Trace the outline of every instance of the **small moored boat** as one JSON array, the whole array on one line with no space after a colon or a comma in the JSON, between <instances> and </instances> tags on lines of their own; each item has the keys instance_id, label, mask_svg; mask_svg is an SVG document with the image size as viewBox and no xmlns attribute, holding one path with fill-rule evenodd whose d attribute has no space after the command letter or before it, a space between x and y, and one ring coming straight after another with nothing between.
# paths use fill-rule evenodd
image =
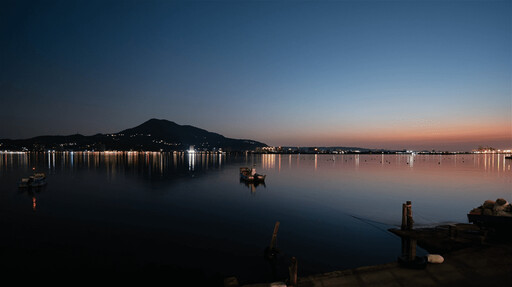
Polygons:
<instances>
[{"instance_id":1,"label":"small moored boat","mask_svg":"<svg viewBox=\"0 0 512 287\"><path fill-rule=\"evenodd\" d=\"M470 211L467 216L469 222L481 226L485 227L489 227L500 230L512 230L512 205L502 198L499 198L495 201L487 200L480 206Z\"/></svg>"},{"instance_id":2,"label":"small moored boat","mask_svg":"<svg viewBox=\"0 0 512 287\"><path fill-rule=\"evenodd\" d=\"M21 188L38 187L46 185L46 177L44 173L34 173L34 174L28 177L22 178L18 185Z\"/></svg>"},{"instance_id":3,"label":"small moored boat","mask_svg":"<svg viewBox=\"0 0 512 287\"><path fill-rule=\"evenodd\" d=\"M264 181L266 176L267 175L262 175L255 172L257 171L253 168L245 167L241 167L240 170L240 177L242 180L249 181Z\"/></svg>"}]
</instances>

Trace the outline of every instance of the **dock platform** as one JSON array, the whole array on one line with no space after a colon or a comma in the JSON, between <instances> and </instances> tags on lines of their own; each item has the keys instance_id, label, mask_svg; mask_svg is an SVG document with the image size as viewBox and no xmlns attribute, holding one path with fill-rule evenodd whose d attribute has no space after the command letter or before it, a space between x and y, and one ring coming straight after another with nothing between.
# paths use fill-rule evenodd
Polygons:
<instances>
[{"instance_id":1,"label":"dock platform","mask_svg":"<svg viewBox=\"0 0 512 287\"><path fill-rule=\"evenodd\" d=\"M432 254L441 254L444 258L444 262L439 264L429 263L422 269L410 269L400 266L398 261L380 265L369 266L302 277L298 277L297 286L303 287L358 286L395 286L399 287L434 286L494 286L510 286L512 282L512 240L505 238L497 238L488 237L486 232L471 224L455 224L409 230L392 229L391 232L403 238L413 238L417 244ZM242 285L246 287L285 286L273 283Z\"/></svg>"}]
</instances>

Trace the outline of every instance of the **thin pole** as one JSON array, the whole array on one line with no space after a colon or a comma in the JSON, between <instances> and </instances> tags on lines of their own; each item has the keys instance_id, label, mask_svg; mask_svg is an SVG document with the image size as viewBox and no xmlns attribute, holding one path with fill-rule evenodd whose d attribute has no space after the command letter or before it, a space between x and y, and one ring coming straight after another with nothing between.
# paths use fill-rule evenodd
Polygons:
<instances>
[{"instance_id":1,"label":"thin pole","mask_svg":"<svg viewBox=\"0 0 512 287\"><path fill-rule=\"evenodd\" d=\"M278 220L275 224L274 230L273 232L272 239L270 245L270 250L274 249L276 246L277 234L279 227L280 223Z\"/></svg>"}]
</instances>

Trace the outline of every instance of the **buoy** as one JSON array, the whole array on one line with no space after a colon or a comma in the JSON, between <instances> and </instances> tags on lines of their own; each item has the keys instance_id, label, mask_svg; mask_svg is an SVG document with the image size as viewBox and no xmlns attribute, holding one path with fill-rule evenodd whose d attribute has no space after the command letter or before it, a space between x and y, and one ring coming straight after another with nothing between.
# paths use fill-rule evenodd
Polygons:
<instances>
[{"instance_id":1,"label":"buoy","mask_svg":"<svg viewBox=\"0 0 512 287\"><path fill-rule=\"evenodd\" d=\"M436 254L428 254L427 257L427 261L430 263L435 263L439 264L444 262L444 258L440 255Z\"/></svg>"}]
</instances>

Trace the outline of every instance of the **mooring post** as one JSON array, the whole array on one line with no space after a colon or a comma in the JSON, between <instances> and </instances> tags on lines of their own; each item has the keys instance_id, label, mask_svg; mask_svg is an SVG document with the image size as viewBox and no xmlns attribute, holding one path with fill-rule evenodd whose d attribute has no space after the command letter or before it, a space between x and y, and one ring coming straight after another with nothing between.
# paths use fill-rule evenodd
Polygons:
<instances>
[{"instance_id":1,"label":"mooring post","mask_svg":"<svg viewBox=\"0 0 512 287\"><path fill-rule=\"evenodd\" d=\"M297 286L297 259L294 257L292 257L290 261L289 272L289 283L291 283L287 286Z\"/></svg>"},{"instance_id":2,"label":"mooring post","mask_svg":"<svg viewBox=\"0 0 512 287\"><path fill-rule=\"evenodd\" d=\"M409 242L408 259L409 261L413 261L415 259L416 255L416 246L417 244L416 239L410 238L409 237Z\"/></svg>"},{"instance_id":3,"label":"mooring post","mask_svg":"<svg viewBox=\"0 0 512 287\"><path fill-rule=\"evenodd\" d=\"M412 206L411 201L407 201L406 206L407 204L407 230L412 230L413 228L413 223L414 223L412 215Z\"/></svg>"},{"instance_id":4,"label":"mooring post","mask_svg":"<svg viewBox=\"0 0 512 287\"><path fill-rule=\"evenodd\" d=\"M404 202L404 204L402 204L402 219L401 230L405 230L407 226L407 206Z\"/></svg>"},{"instance_id":5,"label":"mooring post","mask_svg":"<svg viewBox=\"0 0 512 287\"><path fill-rule=\"evenodd\" d=\"M408 241L406 237L402 236L401 239L401 255L403 258L407 258L408 250Z\"/></svg>"},{"instance_id":6,"label":"mooring post","mask_svg":"<svg viewBox=\"0 0 512 287\"><path fill-rule=\"evenodd\" d=\"M408 236L401 237L402 256L403 260L410 262L415 260L416 256L416 252L417 240Z\"/></svg>"},{"instance_id":7,"label":"mooring post","mask_svg":"<svg viewBox=\"0 0 512 287\"><path fill-rule=\"evenodd\" d=\"M270 246L270 250L276 249L275 248L276 246L277 234L279 227L280 223L278 220L275 224L275 225L271 241Z\"/></svg>"}]
</instances>

